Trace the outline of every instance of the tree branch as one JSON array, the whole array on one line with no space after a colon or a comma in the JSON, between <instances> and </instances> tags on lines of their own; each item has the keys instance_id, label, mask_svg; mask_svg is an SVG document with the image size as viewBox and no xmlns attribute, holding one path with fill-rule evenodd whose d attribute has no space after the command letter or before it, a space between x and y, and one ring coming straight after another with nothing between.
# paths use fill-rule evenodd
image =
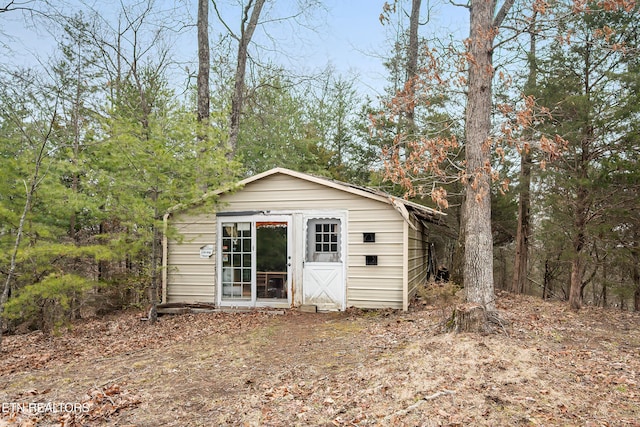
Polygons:
<instances>
[{"instance_id":1,"label":"tree branch","mask_svg":"<svg viewBox=\"0 0 640 427\"><path fill-rule=\"evenodd\" d=\"M469 9L471 8L469 4L468 3L466 4L455 3L453 0L449 0L449 3L454 6L459 7L463 7Z\"/></svg>"},{"instance_id":2,"label":"tree branch","mask_svg":"<svg viewBox=\"0 0 640 427\"><path fill-rule=\"evenodd\" d=\"M233 31L228 25L222 17L217 7L216 1L212 0L212 4L213 6L219 21L221 22L228 32L230 36L236 40L236 41L240 42L240 39Z\"/></svg>"},{"instance_id":3,"label":"tree branch","mask_svg":"<svg viewBox=\"0 0 640 427\"><path fill-rule=\"evenodd\" d=\"M505 0L505 2L495 17L493 21L493 25L495 28L499 28L504 20L509 11L513 5L515 1L516 0Z\"/></svg>"}]
</instances>

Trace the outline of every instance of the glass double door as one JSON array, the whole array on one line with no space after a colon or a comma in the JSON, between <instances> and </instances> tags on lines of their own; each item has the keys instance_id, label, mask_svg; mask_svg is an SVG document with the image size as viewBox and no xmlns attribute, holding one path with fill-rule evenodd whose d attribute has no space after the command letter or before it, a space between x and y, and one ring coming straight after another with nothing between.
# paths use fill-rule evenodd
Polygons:
<instances>
[{"instance_id":1,"label":"glass double door","mask_svg":"<svg viewBox=\"0 0 640 427\"><path fill-rule=\"evenodd\" d=\"M269 305L269 302L284 303L289 301L290 292L289 277L290 258L289 249L290 216L256 216L252 217L220 218L219 239L221 274L219 292L221 305Z\"/></svg>"}]
</instances>

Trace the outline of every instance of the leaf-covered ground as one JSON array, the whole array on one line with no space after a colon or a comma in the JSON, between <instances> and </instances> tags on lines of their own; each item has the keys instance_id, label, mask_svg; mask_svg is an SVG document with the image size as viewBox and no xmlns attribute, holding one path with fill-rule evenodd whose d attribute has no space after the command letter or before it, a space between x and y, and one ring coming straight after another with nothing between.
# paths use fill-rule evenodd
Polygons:
<instances>
[{"instance_id":1,"label":"leaf-covered ground","mask_svg":"<svg viewBox=\"0 0 640 427\"><path fill-rule=\"evenodd\" d=\"M505 322L503 333L488 335L442 333L440 326L448 309L419 303L409 312L349 310L345 313L307 314L291 310L283 314L257 312L238 314L220 313L165 316L154 326L140 320L141 314L131 313L80 322L56 337L36 333L6 337L0 359L0 425L36 425L195 426L234 425L305 426L310 425L397 426L640 426L640 315L591 307L574 314L562 303L502 294L498 304Z\"/></svg>"}]
</instances>

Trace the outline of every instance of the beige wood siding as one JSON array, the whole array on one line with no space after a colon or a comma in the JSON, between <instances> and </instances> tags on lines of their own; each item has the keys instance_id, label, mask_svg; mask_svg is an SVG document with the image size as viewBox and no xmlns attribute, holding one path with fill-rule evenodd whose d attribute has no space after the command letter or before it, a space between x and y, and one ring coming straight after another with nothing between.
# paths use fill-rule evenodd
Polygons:
<instances>
[{"instance_id":1,"label":"beige wood siding","mask_svg":"<svg viewBox=\"0 0 640 427\"><path fill-rule=\"evenodd\" d=\"M404 220L392 205L284 174L274 174L252 182L236 192L222 195L219 200L218 212L272 211L273 214L287 212L348 210L347 261L347 305L365 308L403 308L403 228ZM205 244L216 244L215 234L216 230L215 215L179 215L169 220L185 238L184 243L169 242L167 302L178 301L215 301L215 254L208 260L199 259L199 247ZM366 231L376 233L376 243L363 243L363 235ZM378 266L366 266L365 255L378 255Z\"/></svg>"},{"instance_id":2,"label":"beige wood siding","mask_svg":"<svg viewBox=\"0 0 640 427\"><path fill-rule=\"evenodd\" d=\"M429 248L428 237L428 231L420 221L417 221L412 215L411 222L415 228L409 227L408 256L408 294L409 298L414 297L419 285L425 283L427 278L428 262L428 252Z\"/></svg>"},{"instance_id":3,"label":"beige wood siding","mask_svg":"<svg viewBox=\"0 0 640 427\"><path fill-rule=\"evenodd\" d=\"M403 220L400 215L391 205L318 184L278 174L250 183L237 193L222 195L220 211L250 211L261 210L284 211L323 210L348 210L347 305L365 308L402 308L402 228ZM363 242L363 232L376 232L376 242L372 244ZM365 255L378 255L378 266L366 266Z\"/></svg>"},{"instance_id":4,"label":"beige wood siding","mask_svg":"<svg viewBox=\"0 0 640 427\"><path fill-rule=\"evenodd\" d=\"M196 215L178 214L170 218L170 226L174 228L171 232L177 232L182 239L169 239L167 245L168 258L166 275L167 279L166 303L179 302L202 302L215 303L216 219L215 215ZM200 259L200 248L205 245L214 245L214 253L210 258Z\"/></svg>"},{"instance_id":5,"label":"beige wood siding","mask_svg":"<svg viewBox=\"0 0 640 427\"><path fill-rule=\"evenodd\" d=\"M365 210L350 210L349 217L347 291L347 305L365 308L402 308L403 296L402 270L403 264L402 252L403 244L402 234L403 220L398 212L390 205L370 200L371 206ZM366 255L378 255L378 266L366 266ZM364 232L375 232L375 243L363 243L363 236Z\"/></svg>"}]
</instances>

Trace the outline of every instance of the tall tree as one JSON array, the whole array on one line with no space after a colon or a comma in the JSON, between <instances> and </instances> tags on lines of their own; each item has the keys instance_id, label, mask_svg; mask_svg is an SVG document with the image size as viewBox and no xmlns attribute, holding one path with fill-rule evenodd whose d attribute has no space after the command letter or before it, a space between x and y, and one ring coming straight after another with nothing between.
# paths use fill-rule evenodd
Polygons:
<instances>
[{"instance_id":1,"label":"tall tree","mask_svg":"<svg viewBox=\"0 0 640 427\"><path fill-rule=\"evenodd\" d=\"M116 24L92 30L93 43L100 48L102 68L107 79L105 102L99 148L101 154L94 157L95 167L94 190L103 197L104 222L99 227L110 230L108 240L126 254L127 279L137 276L135 291L144 285L154 308L158 300L159 281L160 215L170 206L202 194L202 189L212 185L217 187L233 177L220 159L218 150L209 150L206 156L202 154L203 142L218 145L221 141L219 130L198 121L199 117L208 121L209 113L200 109L202 98L196 98L190 109L199 112L190 119L183 116L185 106L178 105L174 99L175 93L168 86L167 72L172 63L164 32L150 29L155 25L152 1L147 1L123 7ZM208 71L209 65L202 63L203 68ZM199 53L208 53L208 47Z\"/></svg>"},{"instance_id":2,"label":"tall tree","mask_svg":"<svg viewBox=\"0 0 640 427\"><path fill-rule=\"evenodd\" d=\"M6 275L5 284L10 293L3 296L3 320L19 318L40 328L49 329L57 326L67 318L73 318L86 291L96 285L90 270L97 259L109 256L107 248L100 248L87 241L80 243L78 239L69 239L69 215L75 211L77 204L68 202L77 195L70 185L69 165L72 158L73 138L67 128L73 121L61 115L65 98L69 93L61 80L57 86L42 82L37 74L24 71L12 76L11 85L3 85L1 100L2 118L0 136L0 168L8 173L0 195L0 221L2 229L0 240L0 270ZM82 213L88 216L92 214L92 204L88 203Z\"/></svg>"},{"instance_id":3,"label":"tall tree","mask_svg":"<svg viewBox=\"0 0 640 427\"><path fill-rule=\"evenodd\" d=\"M282 70L270 73L264 73L257 82L250 84L252 96L247 99L242 126L239 131L237 152L242 158L245 165L247 174L259 173L274 167L286 167L302 171L318 171L318 167L325 168L317 159L320 138L319 133L312 125L306 110L308 105L304 97L295 91L296 86L284 76Z\"/></svg>"},{"instance_id":4,"label":"tall tree","mask_svg":"<svg viewBox=\"0 0 640 427\"><path fill-rule=\"evenodd\" d=\"M420 18L421 0L412 0L412 5L409 26L409 41L407 61L407 83L409 94L411 99L414 99L415 85L418 79L418 68L419 46L418 31L420 23ZM414 119L415 111L414 103L407 106L407 118L410 128L414 128Z\"/></svg>"},{"instance_id":5,"label":"tall tree","mask_svg":"<svg viewBox=\"0 0 640 427\"><path fill-rule=\"evenodd\" d=\"M88 209L93 205L90 197L83 197L81 180L87 171L83 168L86 147L96 126L93 118L97 115L98 101L96 94L98 90L97 83L102 78L96 66L98 58L98 51L91 43L89 36L90 24L81 12L67 19L58 49L61 57L51 66L52 76L51 92L60 91L60 116L57 124L60 130L61 137L65 139L60 150L60 155L69 157L69 167L64 178L71 190L71 195L68 201L73 208L69 217L69 237L77 241L77 233L81 227L78 220L79 211Z\"/></svg>"},{"instance_id":6,"label":"tall tree","mask_svg":"<svg viewBox=\"0 0 640 427\"><path fill-rule=\"evenodd\" d=\"M210 109L209 71L211 66L210 59L209 36L208 4L210 0L198 0L197 34L198 36L198 65L197 88L197 114L198 122L207 124L209 119Z\"/></svg>"},{"instance_id":7,"label":"tall tree","mask_svg":"<svg viewBox=\"0 0 640 427\"><path fill-rule=\"evenodd\" d=\"M497 32L513 4L513 0L506 0L499 10L495 10L498 3L494 0L470 0L470 36L468 42L468 89L465 126L466 192L463 212L465 227L465 250L464 279L467 301L481 305L488 311L495 311L495 303L493 273L493 249L491 229L491 206L490 193L491 169L491 142L490 137L492 102L492 88L494 72L492 53Z\"/></svg>"},{"instance_id":8,"label":"tall tree","mask_svg":"<svg viewBox=\"0 0 640 427\"><path fill-rule=\"evenodd\" d=\"M198 139L200 143L199 152L201 157L205 157L207 152L210 150L209 143L206 137L210 120L210 91L209 78L211 65L210 58L209 33L209 10L208 6L209 0L198 0L197 32L198 48L198 68L196 96L197 96L197 124L204 129L198 131ZM203 191L208 190L203 184L199 184ZM202 171L197 171L198 176L202 177Z\"/></svg>"},{"instance_id":9,"label":"tall tree","mask_svg":"<svg viewBox=\"0 0 640 427\"><path fill-rule=\"evenodd\" d=\"M411 11L405 11L400 1L384 3L381 22L385 24L392 23L391 14L396 12L401 19L390 59L384 64L389 71L390 84L381 109L370 115L375 134L367 139L375 145L381 146L385 161L384 177L398 185L392 186L386 184L387 190L410 197L420 197L420 203L432 202L446 210L450 204L447 220L452 229L460 230L461 217L460 212L461 189L459 172L462 167L463 139L463 114L459 106L464 104L463 92L453 81L462 81L458 67L461 62L454 41L444 43L437 30L433 29L431 37L419 36L420 16L422 2L411 1ZM456 251L458 256L442 255L442 266L450 267L456 281L461 282L463 234L458 232L457 243L448 247L447 252ZM405 16L409 17L408 28L403 21ZM429 13L425 21L429 22Z\"/></svg>"},{"instance_id":10,"label":"tall tree","mask_svg":"<svg viewBox=\"0 0 640 427\"><path fill-rule=\"evenodd\" d=\"M115 23L99 15L89 21L78 15L59 18L64 29L50 27L60 41L55 59L45 73L14 71L4 79L9 64L1 66L0 103L0 168L8 176L0 182L0 260L2 319L34 320L36 326L55 326L76 312L86 290L95 288L102 304L100 310L145 302L144 293L149 292L149 300L157 299L160 216L169 207L202 194L196 178L208 186L221 187L236 179L229 171L239 169L236 164L230 165L216 149L205 160L199 154L201 136L218 145L225 127L198 127L195 98L184 105L168 86L167 71L172 64L162 26L157 24L152 0L123 6ZM219 121L221 113L217 111L211 116ZM46 139L45 150L38 143ZM27 82L35 74L39 79ZM34 164L38 168L34 179Z\"/></svg>"},{"instance_id":11,"label":"tall tree","mask_svg":"<svg viewBox=\"0 0 640 427\"><path fill-rule=\"evenodd\" d=\"M309 95L304 98L308 110L306 114L311 126L317 133L320 145L328 157L324 163L333 178L348 181L352 180L362 172L361 168L366 169L371 162L366 160L367 154L361 142L357 137L355 120L358 106L360 102L354 84L354 80L337 74L330 67L319 80L321 84L317 91L310 87L303 91Z\"/></svg>"},{"instance_id":12,"label":"tall tree","mask_svg":"<svg viewBox=\"0 0 640 427\"><path fill-rule=\"evenodd\" d=\"M401 131L405 131L415 139L417 131L415 123L416 108L421 105L417 98L418 85L420 80L419 75L420 58L424 56L420 53L421 46L419 34L422 0L411 0L411 8L409 14L409 24L408 29L404 31L404 25L399 24L400 30L396 44L396 57L387 63L389 67L398 67L402 69L402 81L395 82L393 95L399 104L401 119L397 124L401 127L407 127ZM381 24L391 23L391 13L406 14L401 2L396 0L392 3L385 2L383 6L383 12L380 17ZM392 63L399 61L403 64Z\"/></svg>"},{"instance_id":13,"label":"tall tree","mask_svg":"<svg viewBox=\"0 0 640 427\"><path fill-rule=\"evenodd\" d=\"M563 157L552 164L551 175L547 176L550 192L546 195L549 202L549 217L567 238L567 258L571 266L568 297L571 309L578 309L582 306L583 292L602 267L600 263L587 261L595 257L595 251L602 249L603 227L615 229L616 224L609 224L609 213L618 206L628 206L630 194L629 190L612 192L612 179L617 176L637 140L628 136L637 117L636 93L634 87L624 83L629 79L633 61L627 52L638 50L638 30L632 23L637 16L638 5L628 9L604 3L593 3L588 6L588 12L567 15L568 19L557 28L561 35L571 28L570 41L559 37L550 45L551 55L546 63L542 87L545 102L556 107L552 112L557 120L556 126L568 142L568 147Z\"/></svg>"},{"instance_id":14,"label":"tall tree","mask_svg":"<svg viewBox=\"0 0 640 427\"><path fill-rule=\"evenodd\" d=\"M511 291L515 293L524 293L527 288L528 259L529 253L529 242L531 231L531 178L532 158L531 147L527 145L521 148L520 159L520 171L518 187L518 222L516 232L516 239L515 244L516 248L514 270L511 286ZM528 57L528 62L529 68L525 90L525 95L530 95L534 89L537 81L536 46L536 22L537 12L533 11L528 32L530 39ZM533 140L533 134L528 129L526 133L531 134Z\"/></svg>"},{"instance_id":15,"label":"tall tree","mask_svg":"<svg viewBox=\"0 0 640 427\"><path fill-rule=\"evenodd\" d=\"M114 222L120 225L119 233L113 232L111 237L125 253L139 264L139 281L145 285L151 305L149 317L153 322L160 289L160 234L162 227L162 216L171 206L194 199L202 193L202 187L221 188L237 177L222 172L237 169L225 160L221 150L212 150L204 160L200 154L200 138L203 130L192 113L175 102L175 95L168 87L167 80L161 69L149 66L138 70L139 76L125 79L122 83L121 96L110 111L105 123L105 139L101 147L100 172L98 179L99 192L105 199L105 208ZM222 139L218 130L208 126L206 140L218 142Z\"/></svg>"},{"instance_id":16,"label":"tall tree","mask_svg":"<svg viewBox=\"0 0 640 427\"><path fill-rule=\"evenodd\" d=\"M441 129L440 133L433 132L409 143L405 159L401 159L397 149L387 151L387 174L394 181L408 188L408 194L430 194L432 199L442 208L448 207L446 185L462 183L463 199L461 229L464 251L463 279L468 302L480 308L478 314L495 311L493 267L493 246L491 196L491 184L499 177L491 164L495 157L504 157L505 145L517 144L511 124L502 127L500 136L492 132L493 92L493 82L497 77L494 69L493 56L500 29L514 2L508 0L499 5L496 1L472 0L470 4L470 37L464 41L465 49L452 68L445 68L442 60L454 48L425 50L428 58L421 70L418 85L423 92L431 93L432 106L452 98L458 89L463 89L466 103L464 113L464 135L459 142L446 115L441 115L442 121L432 128ZM514 113L513 124L520 126L531 125L534 104L529 96L524 103L524 111L516 113L513 107L502 110ZM546 151L555 151L560 141L545 139L545 143L539 145ZM418 172L428 172L431 181L428 186L415 179ZM464 152L464 162L457 156ZM533 145L529 142L520 146Z\"/></svg>"},{"instance_id":17,"label":"tall tree","mask_svg":"<svg viewBox=\"0 0 640 427\"><path fill-rule=\"evenodd\" d=\"M221 0L212 0L212 4L219 20L226 30L226 34L232 38L237 44L236 58L233 69L233 90L231 97L229 116L227 125L229 137L227 142L228 157L234 157L238 149L238 136L240 132L243 110L248 93L247 88L247 68L250 64L254 69L267 68L272 64L260 60L260 54L266 50L262 43L272 43L271 50L275 51L286 50L284 45L278 42L269 32L272 26L293 21L299 26L312 27L310 19L316 10L322 7L322 2L315 0L290 0L289 3L263 0L249 0L237 3L241 3L239 32L235 31L223 15L237 11L234 7L228 8L218 7L225 2ZM256 30L260 27L264 36L255 44L253 40ZM256 50L250 52L251 44L257 46Z\"/></svg>"},{"instance_id":18,"label":"tall tree","mask_svg":"<svg viewBox=\"0 0 640 427\"><path fill-rule=\"evenodd\" d=\"M240 24L240 34L237 35L229 29L230 34L238 41L238 47L234 83L229 122L229 136L228 145L231 157L235 156L237 150L237 146L245 89L245 78L248 55L248 48L259 21L262 10L266 0L249 0L244 7ZM212 0L215 9L220 17L216 1Z\"/></svg>"},{"instance_id":19,"label":"tall tree","mask_svg":"<svg viewBox=\"0 0 640 427\"><path fill-rule=\"evenodd\" d=\"M15 239L11 251L9 264L1 294L0 295L0 348L1 350L5 306L8 301L11 288L16 272L18 252L22 241L26 221L33 204L33 199L37 189L42 179L42 169L43 163L47 157L46 150L51 138L56 120L57 108L54 107L49 121L43 125L45 126L37 136L38 140L34 139L31 133L27 131L22 127L22 123L16 123L24 137L33 146L33 167L25 187L25 194L24 203L15 234ZM17 117L14 113L2 107L3 118L9 119Z\"/></svg>"}]
</instances>

